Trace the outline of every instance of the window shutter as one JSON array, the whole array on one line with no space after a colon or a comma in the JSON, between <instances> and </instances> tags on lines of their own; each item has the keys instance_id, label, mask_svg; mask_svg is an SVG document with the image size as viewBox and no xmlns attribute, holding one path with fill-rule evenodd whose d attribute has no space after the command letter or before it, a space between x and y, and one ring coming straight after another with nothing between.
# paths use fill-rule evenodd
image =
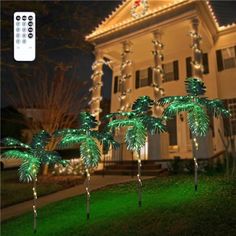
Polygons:
<instances>
[{"instance_id":1,"label":"window shutter","mask_svg":"<svg viewBox=\"0 0 236 236\"><path fill-rule=\"evenodd\" d=\"M205 53L203 55L203 62L204 72L202 73L207 74L209 73L208 55L209 54Z\"/></svg>"},{"instance_id":2,"label":"window shutter","mask_svg":"<svg viewBox=\"0 0 236 236\"><path fill-rule=\"evenodd\" d=\"M140 86L140 71L138 71L140 70L136 71L135 82L135 87L136 89L140 87L139 84Z\"/></svg>"},{"instance_id":3,"label":"window shutter","mask_svg":"<svg viewBox=\"0 0 236 236\"><path fill-rule=\"evenodd\" d=\"M173 62L173 68L174 76L174 80L178 80L179 78L179 74L178 61L177 60Z\"/></svg>"},{"instance_id":4,"label":"window shutter","mask_svg":"<svg viewBox=\"0 0 236 236\"><path fill-rule=\"evenodd\" d=\"M148 70L148 84L150 87L153 81L153 71L151 67L149 67Z\"/></svg>"},{"instance_id":5,"label":"window shutter","mask_svg":"<svg viewBox=\"0 0 236 236\"><path fill-rule=\"evenodd\" d=\"M216 53L217 63L218 71L222 71L223 69L223 60L221 50L217 50Z\"/></svg>"},{"instance_id":6,"label":"window shutter","mask_svg":"<svg viewBox=\"0 0 236 236\"><path fill-rule=\"evenodd\" d=\"M191 61L191 57L187 57L186 60L186 76L187 78L192 76L192 68Z\"/></svg>"},{"instance_id":7,"label":"window shutter","mask_svg":"<svg viewBox=\"0 0 236 236\"><path fill-rule=\"evenodd\" d=\"M114 79L114 93L117 93L118 91L118 76L115 76Z\"/></svg>"}]
</instances>

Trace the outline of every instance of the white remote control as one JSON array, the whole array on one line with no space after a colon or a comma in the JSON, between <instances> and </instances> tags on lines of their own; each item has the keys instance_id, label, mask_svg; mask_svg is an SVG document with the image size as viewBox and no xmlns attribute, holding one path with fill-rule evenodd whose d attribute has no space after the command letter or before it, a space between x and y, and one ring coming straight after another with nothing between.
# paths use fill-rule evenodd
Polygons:
<instances>
[{"instance_id":1,"label":"white remote control","mask_svg":"<svg viewBox=\"0 0 236 236\"><path fill-rule=\"evenodd\" d=\"M14 59L17 61L33 61L35 60L36 52L36 45L35 41L36 37L36 17L34 12L15 12L14 15Z\"/></svg>"}]
</instances>

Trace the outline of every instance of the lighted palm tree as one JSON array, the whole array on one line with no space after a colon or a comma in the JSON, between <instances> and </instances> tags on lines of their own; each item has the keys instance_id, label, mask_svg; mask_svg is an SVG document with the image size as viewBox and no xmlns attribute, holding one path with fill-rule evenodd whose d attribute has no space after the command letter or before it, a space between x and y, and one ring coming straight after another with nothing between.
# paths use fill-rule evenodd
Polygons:
<instances>
[{"instance_id":1,"label":"lighted palm tree","mask_svg":"<svg viewBox=\"0 0 236 236\"><path fill-rule=\"evenodd\" d=\"M229 114L228 110L225 109L222 100L216 99L210 100L204 96L206 92L206 88L203 81L199 79L195 78L187 78L185 82L186 89L187 95L185 96L174 96L164 97L158 100L159 104L164 106L167 105L167 106L164 110L163 115L165 119L169 119L181 112L187 112L187 118L189 127L192 134L194 145L193 144L194 152L198 149L197 137L205 136L207 134L209 127L209 118L208 114L211 114L217 117L221 115L224 116L228 116ZM195 169L195 190L197 190L198 181L197 176L198 165L196 157L194 155Z\"/></svg>"},{"instance_id":2,"label":"lighted palm tree","mask_svg":"<svg viewBox=\"0 0 236 236\"><path fill-rule=\"evenodd\" d=\"M93 116L86 112L80 112L80 129L68 129L60 130L55 133L56 136L60 136L61 138L59 145L61 147L80 145L80 154L82 159L84 163L86 175L86 200L87 204L86 207L87 219L91 218L90 217L90 191L89 193L90 174L89 169L93 168L97 166L100 160L100 156L101 156L99 148L98 143L99 142L104 145L104 147L109 149L111 145L115 147L117 146L116 142L113 139L111 134L107 133L99 133L95 128L97 127L98 123Z\"/></svg>"},{"instance_id":3,"label":"lighted palm tree","mask_svg":"<svg viewBox=\"0 0 236 236\"><path fill-rule=\"evenodd\" d=\"M60 155L55 151L46 151L46 147L49 142L51 137L46 131L42 130L37 134L33 137L32 141L29 145L23 143L16 139L12 138L6 138L1 141L6 146L12 148L12 150L9 150L3 153L3 156L7 158L14 158L21 159L22 163L19 169L19 175L20 181L29 182L33 181L33 189L32 187L34 199L33 203L34 221L33 229L36 233L36 225L37 211L36 207L37 195L37 188L36 190L37 182L37 178L41 165L48 164L55 164L57 163L66 164L66 161L61 160ZM19 147L21 149L15 149Z\"/></svg>"},{"instance_id":4,"label":"lighted palm tree","mask_svg":"<svg viewBox=\"0 0 236 236\"><path fill-rule=\"evenodd\" d=\"M166 129L162 122L162 119L150 116L151 108L154 102L147 96L142 96L136 100L132 106L132 110L129 112L121 112L111 113L105 117L110 118L114 117L117 118L109 122L108 126L112 129L120 128L122 127L126 127L126 131L125 140L127 147L127 149L132 151L136 153L138 161L138 172L137 176L138 180L138 203L140 207L142 204L142 192L141 169L141 163L140 152L141 148L145 145L147 137L148 132L153 135L157 132L162 132Z\"/></svg>"}]
</instances>

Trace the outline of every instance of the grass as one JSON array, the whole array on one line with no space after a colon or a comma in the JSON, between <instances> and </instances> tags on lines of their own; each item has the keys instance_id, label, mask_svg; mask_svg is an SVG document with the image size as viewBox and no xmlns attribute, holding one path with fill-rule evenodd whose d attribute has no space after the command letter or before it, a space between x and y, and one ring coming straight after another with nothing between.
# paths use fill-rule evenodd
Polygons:
<instances>
[{"instance_id":1,"label":"grass","mask_svg":"<svg viewBox=\"0 0 236 236\"><path fill-rule=\"evenodd\" d=\"M153 179L144 181L143 194L143 207L137 208L137 202L136 183L124 184L106 188L91 193L91 219L86 222L85 209L85 196L83 195L51 204L38 210L38 229L37 234L41 236L53 235L68 236L74 235L99 236L122 236L139 235L143 236L150 235L207 235L211 236L216 235L236 235L236 179L227 182L222 176L200 176L199 181L199 190L197 193L193 191L193 176L174 176ZM28 213L22 216L2 223L2 236L12 235L23 236L28 236L33 235L32 228L32 213Z\"/></svg>"},{"instance_id":2,"label":"grass","mask_svg":"<svg viewBox=\"0 0 236 236\"><path fill-rule=\"evenodd\" d=\"M32 198L32 183L23 183L19 181L19 177L16 169L8 169L10 170L5 170L1 172L1 208L2 208L22 202L27 200L31 200ZM54 192L59 191L72 186L70 183L52 182L48 182L44 181L43 183L39 183L37 188L38 196L41 196L49 194Z\"/></svg>"}]
</instances>

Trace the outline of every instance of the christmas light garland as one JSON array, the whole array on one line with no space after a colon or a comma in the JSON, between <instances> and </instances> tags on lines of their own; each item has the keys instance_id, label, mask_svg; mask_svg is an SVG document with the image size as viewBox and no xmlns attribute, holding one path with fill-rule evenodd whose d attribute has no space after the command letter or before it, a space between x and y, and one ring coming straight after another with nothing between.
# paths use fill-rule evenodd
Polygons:
<instances>
[{"instance_id":1,"label":"christmas light garland","mask_svg":"<svg viewBox=\"0 0 236 236\"><path fill-rule=\"evenodd\" d=\"M131 15L135 18L139 18L143 16L147 13L149 7L148 2L148 0L134 0L131 8ZM142 8L142 10L139 9Z\"/></svg>"}]
</instances>

